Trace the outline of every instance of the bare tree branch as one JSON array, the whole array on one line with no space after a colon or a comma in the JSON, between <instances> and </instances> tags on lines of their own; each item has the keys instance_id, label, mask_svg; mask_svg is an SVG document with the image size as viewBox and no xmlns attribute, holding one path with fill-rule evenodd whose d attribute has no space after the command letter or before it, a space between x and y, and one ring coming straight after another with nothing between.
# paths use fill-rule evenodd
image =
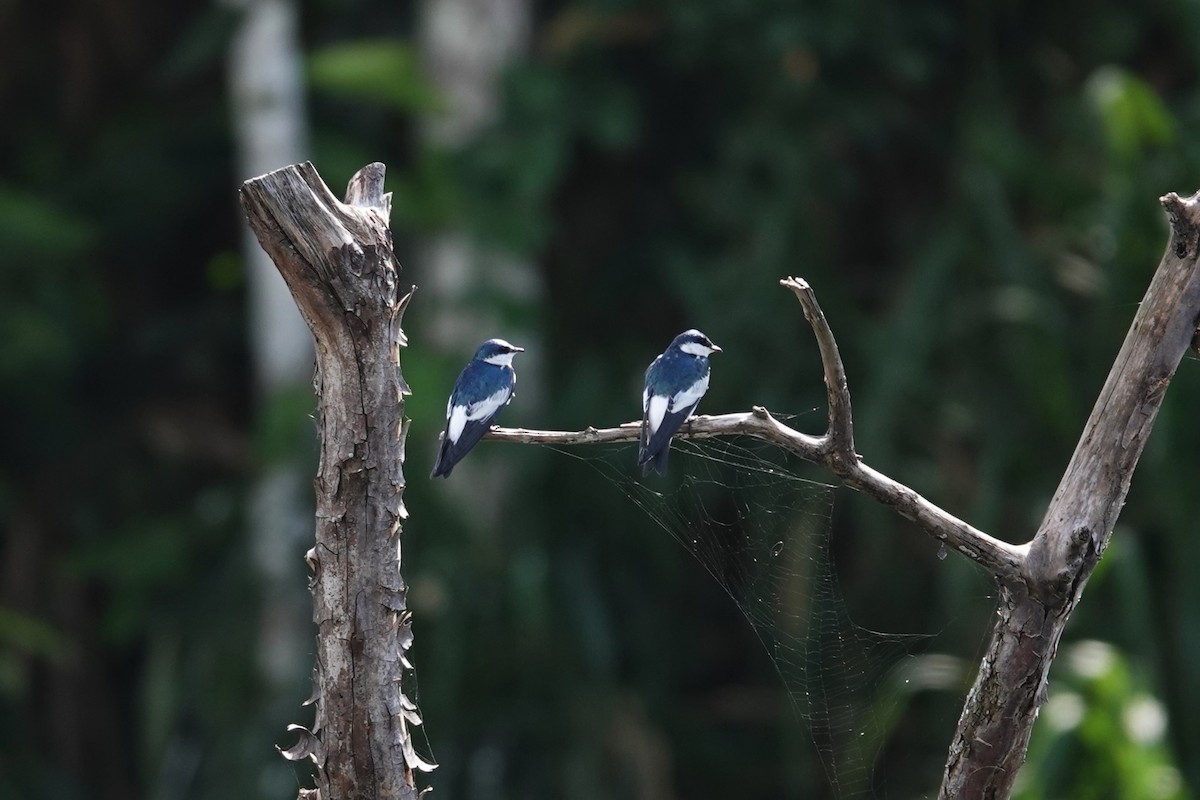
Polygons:
<instances>
[{"instance_id":1,"label":"bare tree branch","mask_svg":"<svg viewBox=\"0 0 1200 800\"><path fill-rule=\"evenodd\" d=\"M998 578L1011 581L1020 577L1028 547L999 541L938 507L912 489L865 465L854 451L851 403L847 380L835 338L808 282L790 277L779 282L795 294L818 340L828 400L828 431L822 436L805 435L779 422L765 408L756 406L751 412L693 417L682 425L676 437L689 438L746 435L768 441L826 469L850 487L860 491L912 521L945 544L984 567ZM637 441L641 422L629 422L613 428L584 430L572 432L493 428L483 438L523 443L569 445Z\"/></svg>"},{"instance_id":2,"label":"bare tree branch","mask_svg":"<svg viewBox=\"0 0 1200 800\"><path fill-rule=\"evenodd\" d=\"M809 284L803 279L789 277L780 281L781 285L793 291L801 305L806 318L812 328L819 347L827 396L828 414L827 436L834 451L848 462L857 461L853 433L852 408L847 378L835 338Z\"/></svg>"},{"instance_id":3,"label":"bare tree branch","mask_svg":"<svg viewBox=\"0 0 1200 800\"><path fill-rule=\"evenodd\" d=\"M1066 624L1110 538L1138 460L1175 369L1193 341L1200 312L1200 194L1184 200L1172 193L1160 199L1171 225L1171 238L1043 521L1030 545L1023 581L1001 586L1000 605L992 638L966 702L949 752L939 798L1007 798L1025 757L1032 728L1046 695L1049 670Z\"/></svg>"},{"instance_id":4,"label":"bare tree branch","mask_svg":"<svg viewBox=\"0 0 1200 800\"><path fill-rule=\"evenodd\" d=\"M695 439L737 435L755 436L788 449L809 460L821 460L825 451L825 438L799 433L780 423L764 407L755 406L751 412L716 415L696 415L684 422L675 436L679 438ZM558 431L495 427L483 435L485 439L531 444L568 445L632 442L638 441L641 427L641 421L633 421L616 427L600 429L590 427L580 431Z\"/></svg>"},{"instance_id":5,"label":"bare tree branch","mask_svg":"<svg viewBox=\"0 0 1200 800\"><path fill-rule=\"evenodd\" d=\"M1014 545L995 539L935 505L918 493L857 460L848 462L836 451L832 437L807 435L782 424L764 408L756 406L751 412L692 417L675 433L676 438L694 439L744 435L761 439L783 448L803 459L822 466L848 486L864 493L922 527L928 533L982 566L997 577L1015 579L1020 573L1028 545ZM482 438L519 443L567 446L637 441L641 422L628 422L616 427L599 429L591 427L578 431L558 431L495 427Z\"/></svg>"}]
</instances>

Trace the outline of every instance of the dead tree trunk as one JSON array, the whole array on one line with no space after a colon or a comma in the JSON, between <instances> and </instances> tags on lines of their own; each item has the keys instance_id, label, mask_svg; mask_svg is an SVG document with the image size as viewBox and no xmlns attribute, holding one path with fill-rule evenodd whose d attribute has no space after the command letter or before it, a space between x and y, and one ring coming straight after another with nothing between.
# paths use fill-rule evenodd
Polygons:
<instances>
[{"instance_id":1,"label":"dead tree trunk","mask_svg":"<svg viewBox=\"0 0 1200 800\"><path fill-rule=\"evenodd\" d=\"M1110 538L1137 463L1175 369L1185 353L1200 337L1200 193L1185 200L1172 193L1161 199L1172 228L1168 246L1041 525L1031 542L1014 546L958 520L908 487L869 467L855 451L849 388L834 336L808 283L791 277L780 282L795 293L818 341L827 393L828 425L824 435L807 435L780 423L762 406L748 412L691 418L676 435L683 438L746 435L762 438L826 469L847 485L881 502L991 573L999 586L1000 602L992 638L951 743L939 795L944 800L1001 800L1010 796L1040 705L1045 701L1048 673L1065 626ZM571 445L638 440L641 423L631 422L618 427L567 432L496 428L483 437L514 442Z\"/></svg>"},{"instance_id":2,"label":"dead tree trunk","mask_svg":"<svg viewBox=\"0 0 1200 800\"><path fill-rule=\"evenodd\" d=\"M1045 700L1049 670L1068 620L1111 537L1141 453L1174 372L1192 342L1200 317L1200 193L1184 200L1172 193L1161 199L1172 229L1167 249L1143 299L1066 470L1018 574L1000 581L1000 604L992 638L952 740L940 793L940 798L1007 798L1023 762L1038 709Z\"/></svg>"},{"instance_id":3,"label":"dead tree trunk","mask_svg":"<svg viewBox=\"0 0 1200 800\"><path fill-rule=\"evenodd\" d=\"M409 393L400 369L399 349L405 342L400 320L412 292L400 296L389 223L390 195L383 192L384 166L377 163L363 168L351 179L344 204L333 196L310 163L284 168L245 182L240 195L251 228L283 276L314 337L317 357L316 387L321 450L316 489L316 544L307 554L318 634L314 683L315 721L311 729L291 725L301 739L283 754L293 760L309 757L317 764L317 790L303 790L300 796L325 800L416 800L415 772L433 769L414 752L410 728L421 721L402 687L412 635L404 581L400 572L404 448L406 430L403 396Z\"/></svg>"}]
</instances>

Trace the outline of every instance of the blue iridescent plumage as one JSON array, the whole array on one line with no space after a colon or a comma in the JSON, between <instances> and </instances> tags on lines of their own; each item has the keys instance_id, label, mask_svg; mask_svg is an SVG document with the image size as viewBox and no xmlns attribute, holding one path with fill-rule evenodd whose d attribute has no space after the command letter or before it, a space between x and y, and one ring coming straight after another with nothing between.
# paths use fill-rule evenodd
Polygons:
<instances>
[{"instance_id":1,"label":"blue iridescent plumage","mask_svg":"<svg viewBox=\"0 0 1200 800\"><path fill-rule=\"evenodd\" d=\"M511 365L513 355L524 350L501 339L492 339L483 343L458 378L447 405L446 422L431 477L448 477L454 467L482 437L502 409L512 398L515 385L515 372Z\"/></svg>"},{"instance_id":2,"label":"blue iridescent plumage","mask_svg":"<svg viewBox=\"0 0 1200 800\"><path fill-rule=\"evenodd\" d=\"M643 466L643 475L653 471L665 475L671 438L686 419L692 414L708 387L709 377L709 354L722 350L698 330L692 329L677 336L668 348L654 360L646 371L643 398L643 420L639 445L638 464Z\"/></svg>"}]
</instances>

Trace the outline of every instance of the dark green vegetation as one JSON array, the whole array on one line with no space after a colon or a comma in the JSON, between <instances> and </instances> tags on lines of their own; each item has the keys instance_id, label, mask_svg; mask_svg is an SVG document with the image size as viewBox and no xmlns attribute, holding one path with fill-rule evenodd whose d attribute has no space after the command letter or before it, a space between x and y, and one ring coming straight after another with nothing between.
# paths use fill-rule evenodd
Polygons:
<instances>
[{"instance_id":1,"label":"dark green vegetation","mask_svg":"<svg viewBox=\"0 0 1200 800\"><path fill-rule=\"evenodd\" d=\"M700 411L741 411L756 403L799 414L823 402L816 350L793 298L775 283L789 273L810 279L840 341L856 405L858 449L874 464L991 533L1018 542L1032 535L1167 239L1157 196L1200 189L1200 15L1190 3L727 2L539 4L531 57L506 73L499 121L455 152L419 146L413 117L439 105L415 67L409 4L305 2L315 165L336 191L368 160L388 163L394 229L409 281L431 282L417 244L444 228L465 229L482 244L531 260L544 287L541 302L503 300L482 289L467 301L540 336L541 390L521 383L505 422L575 428L636 418L642 369L678 331L696 324L724 348ZM287 707L266 703L256 672L259 597L243 510L251 479L276 458L311 458L308 394L260 409L251 394L236 194L222 58L234 18L210 2L14 4L0 12L0 440L0 797L289 798L306 779L272 752L288 721L309 723L303 662ZM470 350L436 358L422 344L440 312L418 294L406 320L405 376L412 387L406 571L416 618L415 654L439 797L818 797L829 791L765 654L718 586L659 528L583 463L552 451L483 442L470 459L509 471L496 519L463 513L465 487L425 481L448 389ZM1171 387L1115 537L1070 627L1065 645L1031 751L1022 797L1187 797L1200 791L1200 587L1200 496L1200 368L1186 360ZM856 623L874 630L935 635L914 649L964 660L883 693L875 716L886 732L876 792L901 799L932 791L988 623L990 584L970 566L846 490L837 491L830 532L840 591ZM288 557L301 584L303 547Z\"/></svg>"}]
</instances>

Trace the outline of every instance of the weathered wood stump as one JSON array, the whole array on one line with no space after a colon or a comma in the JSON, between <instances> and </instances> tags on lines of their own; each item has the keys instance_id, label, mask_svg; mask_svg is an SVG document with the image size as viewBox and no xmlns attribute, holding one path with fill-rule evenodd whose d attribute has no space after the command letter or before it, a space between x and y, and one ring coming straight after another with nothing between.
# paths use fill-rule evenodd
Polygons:
<instances>
[{"instance_id":1,"label":"weathered wood stump","mask_svg":"<svg viewBox=\"0 0 1200 800\"><path fill-rule=\"evenodd\" d=\"M344 203L335 198L309 162L284 168L245 182L240 193L250 226L284 278L313 335L316 349L320 461L316 481L316 541L306 558L313 571L311 586L318 634L314 684L315 721L310 729L293 724L300 740L282 754L292 760L311 758L317 765L317 788L300 794L325 800L410 800L418 797L413 772L434 769L414 752L410 728L422 722L402 686L412 634L401 567L401 531L406 512L403 501L405 436L404 395L409 393L400 368L399 350L406 343L400 320L413 291L401 295L389 224L390 195L383 192L384 166L374 162L351 178Z\"/></svg>"}]
</instances>

